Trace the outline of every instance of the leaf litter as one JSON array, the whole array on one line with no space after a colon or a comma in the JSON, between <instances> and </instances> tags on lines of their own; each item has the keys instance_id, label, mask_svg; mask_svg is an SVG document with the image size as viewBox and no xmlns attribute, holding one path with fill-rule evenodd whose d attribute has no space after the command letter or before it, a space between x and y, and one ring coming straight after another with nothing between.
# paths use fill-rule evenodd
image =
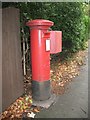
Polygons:
<instances>
[{"instance_id":1,"label":"leaf litter","mask_svg":"<svg viewBox=\"0 0 90 120\"><path fill-rule=\"evenodd\" d=\"M56 94L64 94L64 93L66 89L65 89L67 85L71 80L72 82L72 78L74 78L74 77L79 75L80 67L82 65L84 65L84 61L85 59L83 58L87 57L87 51L79 51L79 52L74 54L73 58L71 60L67 60L63 62L62 63L60 58L59 56L57 60L56 58L52 60L51 58L51 68L50 72L51 78L51 84L52 92ZM18 120L16 119L21 120L22 118L23 117L27 117L34 118L36 113L40 112L41 108L37 106L33 106L32 103L33 102L32 99L31 82L31 70L29 70L29 74L26 75L28 76L24 76L24 88L25 94L17 99L14 103L9 106L4 112L0 114L0 118L3 120Z\"/></svg>"}]
</instances>

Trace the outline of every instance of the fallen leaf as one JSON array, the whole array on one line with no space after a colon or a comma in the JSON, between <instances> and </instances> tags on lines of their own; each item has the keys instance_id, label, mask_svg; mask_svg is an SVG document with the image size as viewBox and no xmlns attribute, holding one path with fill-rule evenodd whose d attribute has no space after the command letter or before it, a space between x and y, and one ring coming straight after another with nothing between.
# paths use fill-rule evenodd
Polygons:
<instances>
[{"instance_id":1,"label":"fallen leaf","mask_svg":"<svg viewBox=\"0 0 90 120\"><path fill-rule=\"evenodd\" d=\"M37 109L39 108L34 108L33 112L34 111L35 112L39 112L41 111Z\"/></svg>"}]
</instances>

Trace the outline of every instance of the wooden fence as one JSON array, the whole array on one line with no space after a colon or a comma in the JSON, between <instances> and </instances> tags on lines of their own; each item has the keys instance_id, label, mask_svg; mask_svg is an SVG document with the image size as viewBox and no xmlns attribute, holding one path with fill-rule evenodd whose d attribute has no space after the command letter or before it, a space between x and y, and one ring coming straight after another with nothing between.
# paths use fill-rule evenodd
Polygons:
<instances>
[{"instance_id":1,"label":"wooden fence","mask_svg":"<svg viewBox=\"0 0 90 120\"><path fill-rule=\"evenodd\" d=\"M23 77L22 70L21 53L21 49L20 44L21 46L20 39L20 27L19 10L16 8L4 8L2 11L2 110L4 110L20 96L23 94Z\"/></svg>"},{"instance_id":2,"label":"wooden fence","mask_svg":"<svg viewBox=\"0 0 90 120\"><path fill-rule=\"evenodd\" d=\"M0 9L0 113L2 110L2 9ZM1 7L1 6L0 5L0 7Z\"/></svg>"}]
</instances>

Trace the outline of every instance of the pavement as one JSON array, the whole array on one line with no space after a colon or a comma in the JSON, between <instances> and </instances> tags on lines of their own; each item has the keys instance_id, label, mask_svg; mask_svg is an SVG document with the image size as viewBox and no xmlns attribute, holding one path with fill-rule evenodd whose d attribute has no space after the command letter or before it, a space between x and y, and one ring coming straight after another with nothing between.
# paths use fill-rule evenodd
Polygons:
<instances>
[{"instance_id":1,"label":"pavement","mask_svg":"<svg viewBox=\"0 0 90 120\"><path fill-rule=\"evenodd\" d=\"M58 98L57 102L53 105L47 109L42 109L39 114L38 112L35 117L36 118L88 118L88 57L86 57L85 60L85 65L81 66L80 71L80 72L79 76L75 77L72 81L68 86L68 90L62 95L59 95ZM90 54L90 50L89 48L88 54ZM90 40L89 43L90 45ZM90 55L89 56L90 58Z\"/></svg>"}]
</instances>

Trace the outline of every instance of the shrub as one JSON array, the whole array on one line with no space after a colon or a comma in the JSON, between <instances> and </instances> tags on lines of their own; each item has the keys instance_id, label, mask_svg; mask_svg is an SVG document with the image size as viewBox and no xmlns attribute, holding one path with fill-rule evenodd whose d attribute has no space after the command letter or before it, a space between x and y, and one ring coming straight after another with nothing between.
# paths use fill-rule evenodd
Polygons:
<instances>
[{"instance_id":1,"label":"shrub","mask_svg":"<svg viewBox=\"0 0 90 120\"><path fill-rule=\"evenodd\" d=\"M25 25L26 21L29 19L35 19L39 18L48 19L54 22L55 23L53 27L51 28L54 30L61 30L63 34L63 52L68 51L73 52L77 52L75 51L81 50L86 48L85 43L86 42L88 38L87 39L88 33L88 26L89 22L88 21L89 17L88 16L85 12L86 3L78 2L31 2L27 3L10 3L16 7L20 7L19 8L21 12L21 24L25 23L23 25L27 35L27 28ZM7 4L6 3L2 5L6 6L10 4L5 5Z\"/></svg>"},{"instance_id":2,"label":"shrub","mask_svg":"<svg viewBox=\"0 0 90 120\"><path fill-rule=\"evenodd\" d=\"M85 43L87 40L86 36L87 32L88 20L87 16L85 16L84 11L83 3L78 3L74 2L72 3L66 2L68 3L59 3L53 4L53 3L50 5L55 6L57 7L54 7L53 13L51 12L50 11L51 15L49 18L50 20L54 21L55 25L53 28L55 30L61 30L63 33L63 51L68 51L75 52L79 50L84 49L86 48ZM52 12L52 9L51 10Z\"/></svg>"}]
</instances>

